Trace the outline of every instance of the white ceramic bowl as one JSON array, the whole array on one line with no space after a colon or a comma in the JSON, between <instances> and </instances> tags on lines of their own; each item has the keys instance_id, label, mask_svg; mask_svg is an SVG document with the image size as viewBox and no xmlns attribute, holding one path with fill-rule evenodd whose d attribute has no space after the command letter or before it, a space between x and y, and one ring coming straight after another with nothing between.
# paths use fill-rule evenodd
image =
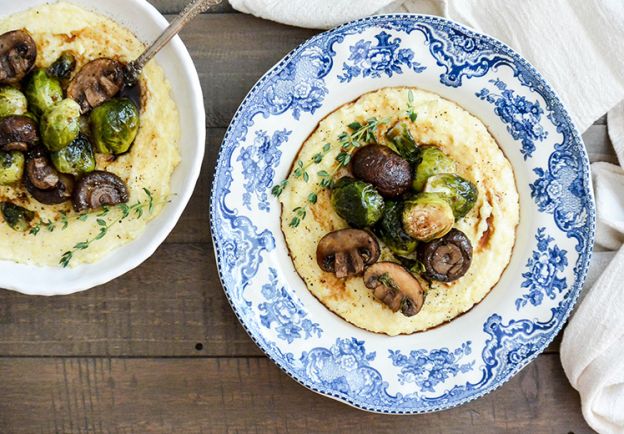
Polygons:
<instances>
[{"instance_id":1,"label":"white ceramic bowl","mask_svg":"<svg viewBox=\"0 0 624 434\"><path fill-rule=\"evenodd\" d=\"M205 147L205 115L202 92L196 69L186 48L179 37L175 37L156 57L156 61L162 67L173 90L172 95L178 106L182 131L179 143L181 162L174 173L171 182L171 190L175 195L158 216L148 224L145 231L135 240L116 249L97 263L79 265L73 268L46 267L18 264L8 261L0 261L0 287L34 295L62 295L88 289L116 278L136 267L151 256L175 226L190 198L199 175ZM141 41L148 43L154 40L168 24L167 20L150 4L145 0L68 0L72 3L110 18L130 29ZM22 0L14 2L2 1L2 17L46 3L42 0Z\"/></svg>"}]
</instances>

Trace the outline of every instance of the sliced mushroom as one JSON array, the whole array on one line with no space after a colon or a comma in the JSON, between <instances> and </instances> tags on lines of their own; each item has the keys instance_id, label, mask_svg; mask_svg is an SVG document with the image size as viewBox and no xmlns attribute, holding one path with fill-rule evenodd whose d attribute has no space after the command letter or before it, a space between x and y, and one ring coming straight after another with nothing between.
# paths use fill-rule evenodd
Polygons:
<instances>
[{"instance_id":1,"label":"sliced mushroom","mask_svg":"<svg viewBox=\"0 0 624 434\"><path fill-rule=\"evenodd\" d=\"M419 246L418 255L419 261L424 265L425 269L424 275L429 279L445 282L450 282L458 279L464 275L469 269L471 262L473 249L468 237L462 232L456 229L453 229L443 237Z\"/></svg>"},{"instance_id":2,"label":"sliced mushroom","mask_svg":"<svg viewBox=\"0 0 624 434\"><path fill-rule=\"evenodd\" d=\"M412 170L408 161L403 158L386 146L373 144L362 147L353 155L352 162L352 170L355 177L367 182L373 184L382 196L390 198L399 196L405 192L410 188L412 181Z\"/></svg>"},{"instance_id":3,"label":"sliced mushroom","mask_svg":"<svg viewBox=\"0 0 624 434\"><path fill-rule=\"evenodd\" d=\"M34 66L37 55L37 48L35 42L29 33L25 30L15 30L0 35L0 84L15 84L22 80Z\"/></svg>"},{"instance_id":4,"label":"sliced mushroom","mask_svg":"<svg viewBox=\"0 0 624 434\"><path fill-rule=\"evenodd\" d=\"M0 150L5 151L20 151L25 152L35 143L39 141L39 136L36 122L28 116L12 115L0 119Z\"/></svg>"},{"instance_id":5,"label":"sliced mushroom","mask_svg":"<svg viewBox=\"0 0 624 434\"><path fill-rule=\"evenodd\" d=\"M106 205L114 205L127 202L129 199L129 195L127 187L121 178L109 172L103 171L94 171L81 178L77 184L73 197L73 204L75 211L80 212L89 209L96 209Z\"/></svg>"},{"instance_id":6,"label":"sliced mushroom","mask_svg":"<svg viewBox=\"0 0 624 434\"><path fill-rule=\"evenodd\" d=\"M81 112L85 113L115 96L121 89L124 81L124 69L122 64L116 60L105 58L100 58L92 61L83 66L81 69L71 81L67 89L67 96L78 102L81 107Z\"/></svg>"},{"instance_id":7,"label":"sliced mushroom","mask_svg":"<svg viewBox=\"0 0 624 434\"><path fill-rule=\"evenodd\" d=\"M62 174L59 174L59 180L54 188L47 190L42 190L35 187L28 176L23 177L24 185L33 198L43 204L50 205L63 203L71 199L74 186L74 182L73 177Z\"/></svg>"},{"instance_id":8,"label":"sliced mushroom","mask_svg":"<svg viewBox=\"0 0 624 434\"><path fill-rule=\"evenodd\" d=\"M370 289L374 290L374 296L385 304L394 312L401 310L402 314L409 317L417 314L421 309L424 303L425 294L423 288L415 277L406 269L402 266L398 264L390 262L379 262L367 268L363 278L365 285Z\"/></svg>"},{"instance_id":9,"label":"sliced mushroom","mask_svg":"<svg viewBox=\"0 0 624 434\"><path fill-rule=\"evenodd\" d=\"M36 189L43 190L50 190L55 188L59 182L59 173L53 166L51 162L45 154L41 152L35 152L33 156L32 153L27 160L26 167L26 173L30 182Z\"/></svg>"},{"instance_id":10,"label":"sliced mushroom","mask_svg":"<svg viewBox=\"0 0 624 434\"><path fill-rule=\"evenodd\" d=\"M357 229L343 229L326 234L318 243L316 254L318 265L322 270L335 273L336 277L341 278L361 274L364 270L365 266L373 264L378 260L380 253L379 245L375 237L366 231Z\"/></svg>"}]
</instances>

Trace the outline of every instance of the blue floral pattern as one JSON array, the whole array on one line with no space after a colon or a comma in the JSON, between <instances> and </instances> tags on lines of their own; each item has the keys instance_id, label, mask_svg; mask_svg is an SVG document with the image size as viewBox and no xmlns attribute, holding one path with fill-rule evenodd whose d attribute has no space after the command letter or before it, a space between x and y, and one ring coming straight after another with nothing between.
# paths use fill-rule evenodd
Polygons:
<instances>
[{"instance_id":1,"label":"blue floral pattern","mask_svg":"<svg viewBox=\"0 0 624 434\"><path fill-rule=\"evenodd\" d=\"M474 360L464 363L460 363L464 357L471 354L471 341L467 341L459 347L452 351L447 348L436 349L429 351L422 349L414 350L410 351L409 356L403 355L400 350L389 350L391 360L394 366L401 367L401 371L398 377L399 384L412 383L417 384L422 392L434 392L434 387L452 377L456 376L460 373L465 373L470 371L475 364Z\"/></svg>"},{"instance_id":2,"label":"blue floral pattern","mask_svg":"<svg viewBox=\"0 0 624 434\"><path fill-rule=\"evenodd\" d=\"M268 192L271 188L274 176L274 169L280 161L281 155L280 146L287 141L291 131L285 130L275 131L271 137L266 131L257 131L254 142L250 145L242 148L237 160L242 162L243 169L243 173L245 177L245 191L243 194L243 203L249 211L252 209L251 205L252 193L256 196L258 209L269 212L268 196Z\"/></svg>"},{"instance_id":3,"label":"blue floral pattern","mask_svg":"<svg viewBox=\"0 0 624 434\"><path fill-rule=\"evenodd\" d=\"M369 365L377 357L375 352L367 353L364 342L353 338L339 339L329 348L315 348L308 352L303 352L297 364L304 369L312 382L318 386L328 387L340 393L358 396L363 398L379 396L387 385L383 383L380 373Z\"/></svg>"},{"instance_id":4,"label":"blue floral pattern","mask_svg":"<svg viewBox=\"0 0 624 434\"><path fill-rule=\"evenodd\" d=\"M449 408L479 397L501 385L546 347L563 325L579 293L587 269L594 232L595 214L591 195L588 161L581 141L564 107L536 70L502 43L440 18L409 15L392 15L366 18L316 36L288 55L254 86L228 128L219 157L213 191L211 221L219 271L228 300L251 338L285 371L308 388L364 409L387 413L420 413ZM291 164L283 158L287 151L275 133L315 126L321 114L333 110L326 101L348 81L353 87L366 80L380 80L372 85L383 87L383 79L415 67L428 69L422 75L429 79L434 75L444 87L456 88L471 83L470 95L482 87L469 80L485 76L493 86L479 97L487 104L493 104L496 115L521 144L527 170L535 176L530 182L531 195L539 211L530 210L544 222L536 235L537 247L534 251L516 251L513 255L526 255L527 270L523 277L525 293L520 302L511 297L474 330L470 330L470 342L460 338L439 349L413 339L409 353L394 343L409 341L369 339L370 334L334 322L294 296L290 282L285 282L273 267L283 267L281 236L275 222L279 204L266 195L278 169ZM562 250L558 247L566 236L576 241L575 249ZM494 76L504 66L514 74L504 82ZM232 185L242 185L250 195L232 194ZM261 131L266 136L247 141L250 130ZM535 92L542 99L524 98L521 89ZM267 147L268 157L245 146ZM544 135L550 121L558 134ZM530 304L535 307L527 319L522 314ZM371 28L379 37L367 44ZM333 65L336 58L347 60L338 69ZM546 224L544 215L552 216L554 224ZM473 104L485 104L474 96Z\"/></svg>"},{"instance_id":5,"label":"blue floral pattern","mask_svg":"<svg viewBox=\"0 0 624 434\"><path fill-rule=\"evenodd\" d=\"M458 28L450 28L445 22L417 22L413 28L423 33L432 56L436 59L436 63L444 68L444 72L440 74L440 80L442 84L452 87L458 87L462 85L463 78L481 77L502 65L513 65L514 62L509 55L500 49L500 43L485 37L475 37L474 33L466 29Z\"/></svg>"},{"instance_id":6,"label":"blue floral pattern","mask_svg":"<svg viewBox=\"0 0 624 434\"><path fill-rule=\"evenodd\" d=\"M522 288L528 288L529 292L516 300L516 309L518 310L525 306L529 301L533 306L537 306L542 303L544 296L554 300L558 294L562 293L567 287L567 283L565 278L558 275L565 270L568 264L567 256L567 252L554 244L554 238L546 234L546 229L543 227L538 229L537 235L535 237L537 241L537 248L529 259L526 266L530 270L521 275L525 279L522 284Z\"/></svg>"},{"instance_id":7,"label":"blue floral pattern","mask_svg":"<svg viewBox=\"0 0 624 434\"><path fill-rule=\"evenodd\" d=\"M401 44L401 38L396 38L392 39L389 33L383 31L376 35L377 42L374 46L370 41L360 40L349 49L351 53L348 59L349 63L345 62L343 65L343 74L337 76L340 82L349 82L354 78L359 76L377 78L384 74L391 78L393 74L403 74L402 66L405 66L417 73L423 72L426 68L414 60L414 52L408 48L400 48Z\"/></svg>"},{"instance_id":8,"label":"blue floral pattern","mask_svg":"<svg viewBox=\"0 0 624 434\"><path fill-rule=\"evenodd\" d=\"M501 93L496 93L484 88L476 94L479 98L495 105L494 111L507 126L507 130L515 140L521 141L522 147L520 151L525 160L530 157L536 149L535 142L545 140L548 135L541 124L541 117L544 112L538 101L531 102L523 96L519 96L503 82L498 78L493 80L489 80Z\"/></svg>"},{"instance_id":9,"label":"blue floral pattern","mask_svg":"<svg viewBox=\"0 0 624 434\"><path fill-rule=\"evenodd\" d=\"M318 323L314 323L310 319L306 318L307 314L301 307L299 303L294 301L292 296L284 287L280 287L277 277L277 271L273 268L269 268L270 282L262 286L261 292L266 301L257 305L261 313L260 320L262 325L270 330L275 322L278 338L291 343L295 340L300 338L307 339L313 336L321 337L322 331Z\"/></svg>"}]
</instances>

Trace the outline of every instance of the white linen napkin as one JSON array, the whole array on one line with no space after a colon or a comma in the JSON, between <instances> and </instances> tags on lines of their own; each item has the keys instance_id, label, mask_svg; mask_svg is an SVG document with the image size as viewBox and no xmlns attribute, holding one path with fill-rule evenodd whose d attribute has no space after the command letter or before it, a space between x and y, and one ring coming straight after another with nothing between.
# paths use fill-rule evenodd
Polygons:
<instances>
[{"instance_id":1,"label":"white linen napkin","mask_svg":"<svg viewBox=\"0 0 624 434\"><path fill-rule=\"evenodd\" d=\"M329 28L354 19L385 12L414 12L445 16L500 39L522 54L545 76L561 97L580 131L585 131L598 118L611 109L608 116L609 132L621 165L624 159L624 0L535 0L531 1L469 0L229 0L233 7L243 12L291 25L314 28ZM602 433L624 433L624 246L624 169L608 163L594 163L592 167L598 219L596 245L601 251L594 254L586 286L593 285L567 326L561 346L561 360L569 380L581 395L583 415L591 427Z\"/></svg>"}]
</instances>

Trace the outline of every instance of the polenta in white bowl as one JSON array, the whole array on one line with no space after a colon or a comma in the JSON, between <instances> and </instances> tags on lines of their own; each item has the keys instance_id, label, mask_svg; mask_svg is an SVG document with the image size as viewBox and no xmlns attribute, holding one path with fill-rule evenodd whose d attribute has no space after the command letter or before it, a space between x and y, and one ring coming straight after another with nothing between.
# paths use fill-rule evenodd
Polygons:
<instances>
[{"instance_id":1,"label":"polenta in white bowl","mask_svg":"<svg viewBox=\"0 0 624 434\"><path fill-rule=\"evenodd\" d=\"M144 68L136 84L130 87L124 75L124 65L137 58L167 21L144 1L114 2L101 6L87 1L26 5L0 20L0 54L4 71L0 71L0 157L4 160L0 178L0 270L16 270L18 274L4 273L0 286L25 292L43 294L68 293L104 282L134 267L147 258L173 227L189 198L196 180L203 155L204 127L202 100L196 74L186 51L177 38ZM134 11L148 18L139 40L137 29L124 26ZM183 73L172 76L171 71L181 65ZM168 63L164 71L160 59ZM178 103L187 96L184 106Z\"/></svg>"}]
</instances>

